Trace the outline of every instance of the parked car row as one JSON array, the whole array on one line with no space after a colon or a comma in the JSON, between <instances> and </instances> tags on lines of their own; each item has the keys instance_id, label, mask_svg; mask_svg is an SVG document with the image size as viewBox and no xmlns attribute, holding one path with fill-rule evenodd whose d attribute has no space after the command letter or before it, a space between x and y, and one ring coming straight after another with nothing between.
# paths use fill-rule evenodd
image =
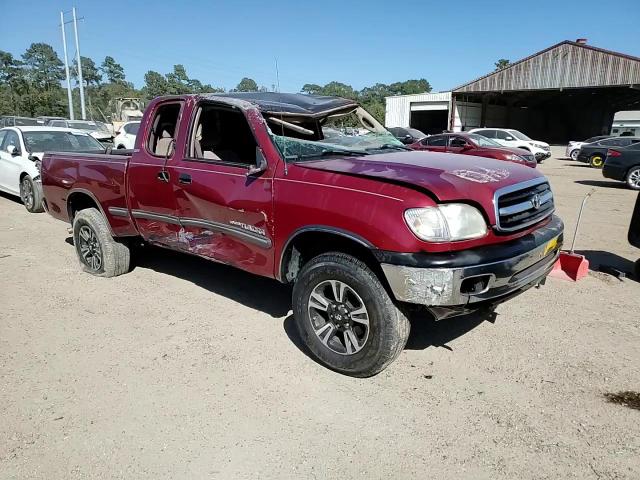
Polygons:
<instances>
[{"instance_id":1,"label":"parked car row","mask_svg":"<svg viewBox=\"0 0 640 480\"><path fill-rule=\"evenodd\" d=\"M87 120L68 120L61 117L47 116L42 116L34 118L15 116L4 116L0 118L0 128L14 126L44 126L66 128L87 131L92 136L104 144L109 145L113 143L114 134L113 127L99 121Z\"/></svg>"}]
</instances>

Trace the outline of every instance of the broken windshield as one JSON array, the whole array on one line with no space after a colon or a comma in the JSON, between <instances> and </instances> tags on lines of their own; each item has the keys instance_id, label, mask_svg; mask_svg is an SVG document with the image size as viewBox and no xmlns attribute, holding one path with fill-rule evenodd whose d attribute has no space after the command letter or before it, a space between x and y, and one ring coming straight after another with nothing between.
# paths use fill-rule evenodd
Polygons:
<instances>
[{"instance_id":1,"label":"broken windshield","mask_svg":"<svg viewBox=\"0 0 640 480\"><path fill-rule=\"evenodd\" d=\"M285 159L291 161L296 161L342 155L368 155L384 149L405 150L407 148L389 132L372 116L361 107L349 107L348 109L336 112L329 112L323 116L299 116L271 114L266 117L270 131L275 143Z\"/></svg>"}]
</instances>

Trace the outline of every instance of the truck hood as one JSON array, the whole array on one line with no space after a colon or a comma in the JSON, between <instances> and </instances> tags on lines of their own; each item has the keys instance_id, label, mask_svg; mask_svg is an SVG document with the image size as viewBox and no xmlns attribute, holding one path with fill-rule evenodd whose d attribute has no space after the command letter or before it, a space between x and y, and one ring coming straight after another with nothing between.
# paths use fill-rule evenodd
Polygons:
<instances>
[{"instance_id":1,"label":"truck hood","mask_svg":"<svg viewBox=\"0 0 640 480\"><path fill-rule=\"evenodd\" d=\"M495 225L495 215L493 202L494 194L498 189L543 176L534 169L513 163L468 155L415 151L417 152L399 152L371 155L363 157L340 157L315 161L308 161L297 163L300 167L384 180L416 187L421 190L426 190L440 202L462 201L481 205L490 219L491 223Z\"/></svg>"}]
</instances>

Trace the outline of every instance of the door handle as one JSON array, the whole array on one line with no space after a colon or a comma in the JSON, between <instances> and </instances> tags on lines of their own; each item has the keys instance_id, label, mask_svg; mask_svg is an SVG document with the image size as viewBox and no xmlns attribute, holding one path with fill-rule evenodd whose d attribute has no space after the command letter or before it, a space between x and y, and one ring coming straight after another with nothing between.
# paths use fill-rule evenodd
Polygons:
<instances>
[{"instance_id":1,"label":"door handle","mask_svg":"<svg viewBox=\"0 0 640 480\"><path fill-rule=\"evenodd\" d=\"M169 173L169 172L165 170L161 170L157 175L157 179L163 182L167 182L168 183L170 178Z\"/></svg>"},{"instance_id":2,"label":"door handle","mask_svg":"<svg viewBox=\"0 0 640 480\"><path fill-rule=\"evenodd\" d=\"M178 178L179 183L184 184L191 184L192 180L191 175L183 173L180 173L179 176L179 180Z\"/></svg>"}]
</instances>

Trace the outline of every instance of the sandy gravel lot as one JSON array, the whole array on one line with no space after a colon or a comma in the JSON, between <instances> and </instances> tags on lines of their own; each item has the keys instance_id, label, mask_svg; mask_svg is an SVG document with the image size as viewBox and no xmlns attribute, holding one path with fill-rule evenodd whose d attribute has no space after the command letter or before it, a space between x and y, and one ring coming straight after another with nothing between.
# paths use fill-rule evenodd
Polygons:
<instances>
[{"instance_id":1,"label":"sandy gravel lot","mask_svg":"<svg viewBox=\"0 0 640 480\"><path fill-rule=\"evenodd\" d=\"M44 214L31 215L8 195L0 197L0 479L148 478L153 479L315 478L640 479L640 411L605 402L603 393L640 389L640 283L596 273L576 284L553 279L500 307L494 324L479 317L465 317L438 322L415 322L408 348L390 368L372 379L351 379L324 369L303 353L293 332L288 289L276 283L194 258L148 248L131 273L114 279L96 278L80 272L65 225ZM597 188L587 210L577 247L593 260L628 269L640 253L626 243L626 231L636 193L602 179L600 172L554 157L541 167L553 183L560 216L572 227L582 196L591 188Z\"/></svg>"}]
</instances>

